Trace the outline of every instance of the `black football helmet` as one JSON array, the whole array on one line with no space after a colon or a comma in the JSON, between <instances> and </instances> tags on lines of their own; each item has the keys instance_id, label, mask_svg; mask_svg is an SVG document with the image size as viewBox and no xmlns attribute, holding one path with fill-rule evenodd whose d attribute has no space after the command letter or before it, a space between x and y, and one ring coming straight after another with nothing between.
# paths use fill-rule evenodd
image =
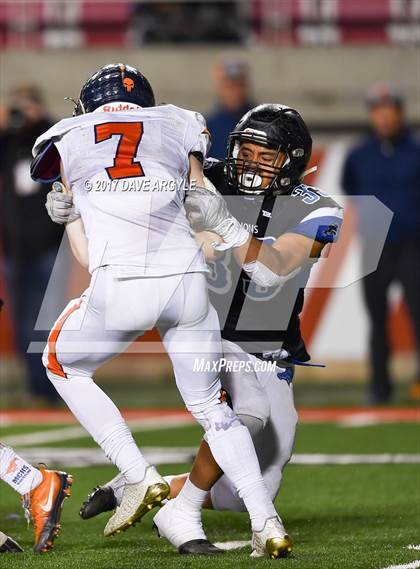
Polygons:
<instances>
[{"instance_id":1,"label":"black football helmet","mask_svg":"<svg viewBox=\"0 0 420 569\"><path fill-rule=\"evenodd\" d=\"M155 106L155 97L151 86L148 80L140 71L133 67L120 63L116 64L110 64L103 67L89 78L82 87L78 101L75 105L74 116L76 116L94 111L97 108L107 103L118 101L136 104L142 107L150 107Z\"/></svg>"},{"instance_id":2,"label":"black football helmet","mask_svg":"<svg viewBox=\"0 0 420 569\"><path fill-rule=\"evenodd\" d=\"M305 122L297 111L289 107L278 104L262 104L252 109L242 117L229 137L225 165L225 173L228 184L238 192L252 195L267 194L278 195L290 193L295 186L299 184L309 161L312 149L312 140ZM245 141L264 146L278 151L272 165L237 158L240 146ZM286 158L281 167L274 167L279 152L285 152ZM268 187L262 187L262 174L273 177Z\"/></svg>"}]
</instances>

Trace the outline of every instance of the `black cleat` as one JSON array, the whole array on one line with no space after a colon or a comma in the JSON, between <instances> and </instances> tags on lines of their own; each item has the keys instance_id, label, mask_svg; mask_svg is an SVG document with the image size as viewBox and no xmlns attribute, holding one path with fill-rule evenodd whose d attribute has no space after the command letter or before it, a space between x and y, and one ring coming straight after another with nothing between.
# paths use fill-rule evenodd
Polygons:
<instances>
[{"instance_id":1,"label":"black cleat","mask_svg":"<svg viewBox=\"0 0 420 569\"><path fill-rule=\"evenodd\" d=\"M83 502L79 514L84 519L89 519L105 512L112 511L116 508L117 504L113 489L107 485L102 487L96 487L88 496L87 500Z\"/></svg>"},{"instance_id":2,"label":"black cleat","mask_svg":"<svg viewBox=\"0 0 420 569\"><path fill-rule=\"evenodd\" d=\"M19 544L11 538L2 532L0 530L0 553L16 553L23 552L23 550Z\"/></svg>"},{"instance_id":3,"label":"black cleat","mask_svg":"<svg viewBox=\"0 0 420 569\"><path fill-rule=\"evenodd\" d=\"M203 539L195 539L187 542L181 545L178 549L180 554L201 555L209 555L222 554L225 552L223 550L218 548L207 540Z\"/></svg>"}]
</instances>

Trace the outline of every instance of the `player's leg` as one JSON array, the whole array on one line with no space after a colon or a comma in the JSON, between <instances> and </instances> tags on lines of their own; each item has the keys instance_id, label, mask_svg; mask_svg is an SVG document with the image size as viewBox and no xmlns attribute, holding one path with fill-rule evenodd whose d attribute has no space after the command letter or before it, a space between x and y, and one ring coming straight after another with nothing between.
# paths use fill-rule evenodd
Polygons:
<instances>
[{"instance_id":1,"label":"player's leg","mask_svg":"<svg viewBox=\"0 0 420 569\"><path fill-rule=\"evenodd\" d=\"M169 328L163 336L164 345L173 363L177 385L187 407L205 430L205 437L213 457L214 464L208 468L200 486L191 483L191 479L197 481L197 470L194 466L189 480L184 486L176 500L170 501L155 517L155 521L160 531L163 525L167 530L171 525L169 540L179 547L182 536L178 526L173 521L181 509L183 513L188 512L192 537L194 522L193 512L197 513L204 502L210 487L223 471L236 487L249 512L254 535L271 525L273 519L277 524L277 515L262 477L254 447L248 430L229 407L226 402L221 400L221 386L217 365L221 355L221 347L218 318L213 308L208 302L206 288L199 281L205 282L204 276L199 274L186 275L183 281L184 298L177 302L183 307L183 312L177 328ZM279 542L286 536L282 525L276 538ZM197 363L202 360L210 365L210 369L204 366L203 372ZM283 543L278 551L283 550Z\"/></svg>"},{"instance_id":2,"label":"player's leg","mask_svg":"<svg viewBox=\"0 0 420 569\"><path fill-rule=\"evenodd\" d=\"M0 444L0 478L20 494L23 498L23 503L28 515L33 519L35 534L34 550L38 552L48 552L53 545L54 540L58 535L60 528L59 522L64 501L70 494L70 487L72 483L72 478L69 474L44 468L38 469L34 467L17 454L12 448Z\"/></svg>"},{"instance_id":3,"label":"player's leg","mask_svg":"<svg viewBox=\"0 0 420 569\"><path fill-rule=\"evenodd\" d=\"M388 290L393 278L396 261L390 249L385 246L376 271L366 276L362 281L365 302L370 322L370 357L371 377L368 396L370 403L379 403L389 401L392 396L392 385L389 367L389 357L390 351L387 327L388 305Z\"/></svg>"},{"instance_id":4,"label":"player's leg","mask_svg":"<svg viewBox=\"0 0 420 569\"><path fill-rule=\"evenodd\" d=\"M293 390L291 382L293 374L293 369L284 370L277 367L275 371L256 374L256 379L263 388L269 405L269 416L264 428L252 436L265 482L271 497L274 500L279 490L282 478L282 471L291 458L295 436L297 421L297 413L294 405ZM245 511L245 507L237 492L229 480L224 475L211 490L211 499L212 507L217 510ZM263 418L266 408L256 405L253 412L256 418ZM237 411L242 408L241 397L232 400L233 408L237 405ZM244 392L248 389L246 382Z\"/></svg>"},{"instance_id":5,"label":"player's leg","mask_svg":"<svg viewBox=\"0 0 420 569\"><path fill-rule=\"evenodd\" d=\"M127 481L121 506L112 517L105 528L105 536L128 528L154 505L168 494L169 488L153 467L145 460L120 412L113 402L93 380L93 372L102 364L121 352L137 337L140 324L143 330L153 326L156 317L153 291L145 288L152 286L148 279L113 279L112 271L105 268L96 271L92 284L79 301L70 303L56 323L50 335L48 345L44 354L44 364L49 378L76 418L102 448L109 459L116 465Z\"/></svg>"},{"instance_id":6,"label":"player's leg","mask_svg":"<svg viewBox=\"0 0 420 569\"><path fill-rule=\"evenodd\" d=\"M23 496L30 492L42 482L42 475L40 471L22 458L10 447L3 445L0 441L0 478L10 486L17 492Z\"/></svg>"},{"instance_id":7,"label":"player's leg","mask_svg":"<svg viewBox=\"0 0 420 569\"><path fill-rule=\"evenodd\" d=\"M224 374L223 386L230 386L233 394L232 401L233 408L243 423L250 426L250 430L262 471L263 477L271 497L274 500L279 490L284 468L291 458L295 436L297 421L297 414L294 404L292 382L293 371L276 368L275 372L259 374L261 381L257 378L257 374L244 372L241 379L240 374ZM246 508L244 503L231 481L224 474L211 489L205 507L218 510L245 512ZM174 498L179 494L190 474L186 473L178 475L165 477L171 488L170 497ZM260 397L251 406L247 397L241 397L241 393L247 394L252 389L251 382L257 382L264 390L266 402ZM269 409L267 418L266 414L267 404ZM243 389L237 391L235 387ZM241 413L246 409L246 414ZM228 354L227 359L232 358ZM227 375L231 376L226 380Z\"/></svg>"},{"instance_id":8,"label":"player's leg","mask_svg":"<svg viewBox=\"0 0 420 569\"><path fill-rule=\"evenodd\" d=\"M293 368L280 369L278 366L274 372L266 372L257 374L265 388L270 404L270 418L264 430L256 436L255 442L264 478L271 497L275 499L279 490L282 479L283 470L290 460L292 456L295 439L298 417L295 406L292 381L294 372Z\"/></svg>"},{"instance_id":9,"label":"player's leg","mask_svg":"<svg viewBox=\"0 0 420 569\"><path fill-rule=\"evenodd\" d=\"M234 405L234 410L253 437L261 430L269 420L270 412L270 405L265 391L253 370L245 370L245 365L251 357L234 344L223 340L223 348L224 358L229 361L229 366L239 371L232 371L222 370L221 375L222 386L228 395L229 403ZM120 479L118 477L95 490L94 489L83 504L80 513L83 518L87 519L111 508L114 501L120 503L122 495ZM212 493L217 489L216 496L220 497L218 503L224 504L219 509L246 511L245 505L238 495L233 485L225 475L213 486ZM178 495L189 475L188 474L171 477L170 483L172 499ZM208 466L207 460L196 461L196 465L201 466L205 478ZM212 507L208 497L205 506Z\"/></svg>"},{"instance_id":10,"label":"player's leg","mask_svg":"<svg viewBox=\"0 0 420 569\"><path fill-rule=\"evenodd\" d=\"M413 327L416 346L416 376L414 381L410 387L410 396L414 399L420 400L420 300L419 296L420 284L420 247L419 243L413 241L404 245L401 249L399 256L398 271L398 276L403 286L405 299Z\"/></svg>"},{"instance_id":11,"label":"player's leg","mask_svg":"<svg viewBox=\"0 0 420 569\"><path fill-rule=\"evenodd\" d=\"M283 469L291 458L297 422L297 414L295 409L291 382L294 371L290 368L285 372L278 368L273 372L256 373L254 370L255 358L246 354L229 342L223 341L224 357L232 364L231 371L222 372L222 385L229 395L234 410L243 423L247 426L251 434L266 484L272 499L277 495L281 481ZM230 480L224 474L212 488L204 507L233 511L246 511L244 503ZM121 480L117 477L92 494L82 508L82 518L92 517L89 512L100 513L108 503L121 500ZM179 494L190 474L185 474L164 477L171 487L171 499ZM253 365L251 369L240 368L239 362L249 362Z\"/></svg>"}]
</instances>

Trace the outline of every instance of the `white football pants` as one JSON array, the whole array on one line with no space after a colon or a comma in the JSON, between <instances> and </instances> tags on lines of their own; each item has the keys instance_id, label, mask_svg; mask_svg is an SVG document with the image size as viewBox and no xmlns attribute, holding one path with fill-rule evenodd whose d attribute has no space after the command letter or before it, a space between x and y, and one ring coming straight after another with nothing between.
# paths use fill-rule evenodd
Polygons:
<instances>
[{"instance_id":1,"label":"white football pants","mask_svg":"<svg viewBox=\"0 0 420 569\"><path fill-rule=\"evenodd\" d=\"M208 300L206 280L203 272L154 278L115 278L109 265L94 272L91 285L80 299L71 301L53 326L43 358L48 376L73 413L131 484L142 480L147 464L137 447L120 413L114 404L92 380L93 372L101 365L123 351L138 336L155 326L159 328L165 348L172 361L177 385L186 406L206 431L207 440L216 461L237 490L250 514L253 530L261 530L267 518L277 515L262 477L256 453L248 430L220 397L221 387L217 364L221 356L221 343L218 316ZM193 362L199 357L211 363L199 372Z\"/></svg>"},{"instance_id":2,"label":"white football pants","mask_svg":"<svg viewBox=\"0 0 420 569\"><path fill-rule=\"evenodd\" d=\"M289 370L290 376L279 366L272 371L259 371L258 366L262 363L254 356L246 353L236 344L223 340L224 357L232 363L251 362L251 369L238 371L223 371L221 378L222 386L229 394L234 412L246 423L246 417L254 418L260 427L258 431L251 433L265 482L271 497L274 501L280 487L283 470L291 458L294 444L298 416L295 408L292 383L293 369ZM245 511L245 505L229 479L224 475L211 489L211 499L214 508L218 510ZM285 377L291 378L288 382Z\"/></svg>"}]
</instances>

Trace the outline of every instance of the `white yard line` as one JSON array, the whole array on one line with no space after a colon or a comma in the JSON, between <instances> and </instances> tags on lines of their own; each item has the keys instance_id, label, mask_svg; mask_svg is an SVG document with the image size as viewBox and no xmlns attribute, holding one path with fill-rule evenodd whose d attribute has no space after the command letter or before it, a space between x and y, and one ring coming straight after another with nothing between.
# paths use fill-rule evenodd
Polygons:
<instances>
[{"instance_id":1,"label":"white yard line","mask_svg":"<svg viewBox=\"0 0 420 569\"><path fill-rule=\"evenodd\" d=\"M72 427L66 427L42 431L37 431L29 433L7 436L2 438L2 443L12 446L33 445L42 444L60 441L65 441L88 437L87 433L81 426L74 426Z\"/></svg>"},{"instance_id":2,"label":"white yard line","mask_svg":"<svg viewBox=\"0 0 420 569\"><path fill-rule=\"evenodd\" d=\"M297 454L293 455L290 464L309 465L315 465L334 464L338 465L361 464L388 464L392 463L399 464L420 464L420 454Z\"/></svg>"},{"instance_id":3,"label":"white yard line","mask_svg":"<svg viewBox=\"0 0 420 569\"><path fill-rule=\"evenodd\" d=\"M19 447L20 446L46 444L53 442L74 440L76 439L89 438L90 436L82 426L72 426L44 431L38 431L28 434L10 435L12 436L2 438L2 442L7 445ZM183 416L172 417L162 417L138 419L127 422L130 428L133 432L137 432L163 429L169 427L181 427L193 423L194 419L189 416L181 417Z\"/></svg>"},{"instance_id":4,"label":"white yard line","mask_svg":"<svg viewBox=\"0 0 420 569\"><path fill-rule=\"evenodd\" d=\"M420 560L415 560L415 561L404 564L394 565L389 566L382 569L419 569L420 567Z\"/></svg>"},{"instance_id":5,"label":"white yard line","mask_svg":"<svg viewBox=\"0 0 420 569\"><path fill-rule=\"evenodd\" d=\"M101 449L96 447L79 448L55 447L26 447L18 449L20 453L30 462L44 462L50 465L59 465L69 467L83 467L95 465L110 465L108 460ZM292 459L292 464L307 465L322 465L329 464L336 465L359 464L387 464L391 463L408 464L413 463L420 464L420 455L326 455L296 454ZM196 447L150 447L144 446L142 450L148 461L155 464L173 464L192 463L196 453Z\"/></svg>"},{"instance_id":6,"label":"white yard line","mask_svg":"<svg viewBox=\"0 0 420 569\"><path fill-rule=\"evenodd\" d=\"M411 544L407 546L407 549L413 550L420 551L420 545L417 545Z\"/></svg>"},{"instance_id":7,"label":"white yard line","mask_svg":"<svg viewBox=\"0 0 420 569\"><path fill-rule=\"evenodd\" d=\"M49 466L58 465L64 467L83 467L105 465L112 465L100 448L65 448L45 447L19 448L19 452L28 462L35 463L45 463ZM192 463L196 452L196 448L184 447L143 447L142 452L147 461L154 464L173 464Z\"/></svg>"},{"instance_id":8,"label":"white yard line","mask_svg":"<svg viewBox=\"0 0 420 569\"><path fill-rule=\"evenodd\" d=\"M223 550L234 550L243 548L251 545L251 541L229 541L227 542L218 542L214 543L215 546Z\"/></svg>"}]
</instances>

